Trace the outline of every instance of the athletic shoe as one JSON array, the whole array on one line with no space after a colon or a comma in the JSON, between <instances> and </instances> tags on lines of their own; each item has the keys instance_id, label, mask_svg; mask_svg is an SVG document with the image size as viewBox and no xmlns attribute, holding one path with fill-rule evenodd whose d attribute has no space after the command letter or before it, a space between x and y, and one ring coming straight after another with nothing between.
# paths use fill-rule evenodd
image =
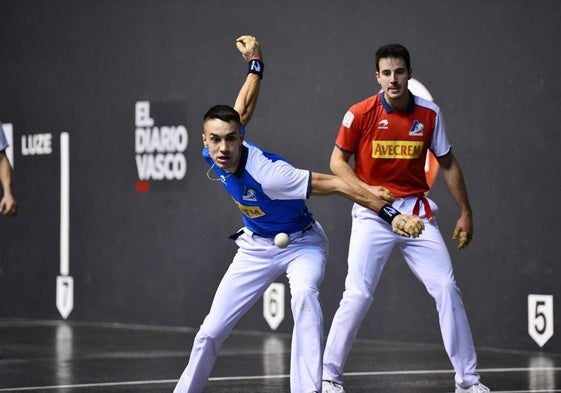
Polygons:
<instances>
[{"instance_id":1,"label":"athletic shoe","mask_svg":"<svg viewBox=\"0 0 561 393\"><path fill-rule=\"evenodd\" d=\"M490 389L484 385L479 383L473 385L468 388L463 388L456 384L456 387L455 392L458 393L490 393Z\"/></svg>"},{"instance_id":2,"label":"athletic shoe","mask_svg":"<svg viewBox=\"0 0 561 393\"><path fill-rule=\"evenodd\" d=\"M323 382L322 380L322 393L345 393L345 390L344 390L342 385L339 384L332 381L328 381L324 380Z\"/></svg>"}]
</instances>

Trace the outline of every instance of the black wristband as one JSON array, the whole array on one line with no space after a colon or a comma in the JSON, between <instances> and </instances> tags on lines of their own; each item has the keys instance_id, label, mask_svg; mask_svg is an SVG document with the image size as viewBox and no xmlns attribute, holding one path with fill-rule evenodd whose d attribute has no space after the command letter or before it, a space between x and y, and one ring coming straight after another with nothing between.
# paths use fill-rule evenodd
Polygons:
<instances>
[{"instance_id":1,"label":"black wristband","mask_svg":"<svg viewBox=\"0 0 561 393\"><path fill-rule=\"evenodd\" d=\"M391 204L387 204L382 207L378 213L379 217L386 221L387 223L391 225L394 218L401 213L390 205Z\"/></svg>"},{"instance_id":2,"label":"black wristband","mask_svg":"<svg viewBox=\"0 0 561 393\"><path fill-rule=\"evenodd\" d=\"M248 74L251 73L259 75L260 79L262 79L263 75L264 67L264 63L261 61L257 59L253 59L248 62Z\"/></svg>"}]
</instances>

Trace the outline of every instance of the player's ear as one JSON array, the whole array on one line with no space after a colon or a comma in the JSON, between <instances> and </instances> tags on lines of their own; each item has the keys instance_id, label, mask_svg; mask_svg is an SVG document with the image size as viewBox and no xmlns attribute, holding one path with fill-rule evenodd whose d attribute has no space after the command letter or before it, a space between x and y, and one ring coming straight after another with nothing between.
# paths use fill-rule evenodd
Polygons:
<instances>
[{"instance_id":1,"label":"player's ear","mask_svg":"<svg viewBox=\"0 0 561 393\"><path fill-rule=\"evenodd\" d=\"M408 73L409 75L408 79L411 79L412 78L413 70L412 68L409 68L409 72Z\"/></svg>"},{"instance_id":2,"label":"player's ear","mask_svg":"<svg viewBox=\"0 0 561 393\"><path fill-rule=\"evenodd\" d=\"M202 137L203 145L206 147L208 147L207 143L206 136L203 131Z\"/></svg>"}]
</instances>

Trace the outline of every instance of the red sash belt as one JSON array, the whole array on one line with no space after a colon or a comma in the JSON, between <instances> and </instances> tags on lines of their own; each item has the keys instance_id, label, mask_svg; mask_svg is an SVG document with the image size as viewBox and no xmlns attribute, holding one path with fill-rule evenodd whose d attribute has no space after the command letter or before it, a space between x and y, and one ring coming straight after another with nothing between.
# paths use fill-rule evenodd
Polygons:
<instances>
[{"instance_id":1,"label":"red sash belt","mask_svg":"<svg viewBox=\"0 0 561 393\"><path fill-rule=\"evenodd\" d=\"M433 213L428 200L427 199L424 195L417 196L417 200L414 207L413 212L414 215L419 215L420 207L421 203L423 204L426 216L429 221L433 218Z\"/></svg>"}]
</instances>

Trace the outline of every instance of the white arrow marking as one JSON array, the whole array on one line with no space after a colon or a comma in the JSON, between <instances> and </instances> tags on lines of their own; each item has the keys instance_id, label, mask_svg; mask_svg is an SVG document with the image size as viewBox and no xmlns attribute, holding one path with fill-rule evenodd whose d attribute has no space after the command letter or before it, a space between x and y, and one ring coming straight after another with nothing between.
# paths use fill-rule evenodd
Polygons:
<instances>
[{"instance_id":1,"label":"white arrow marking","mask_svg":"<svg viewBox=\"0 0 561 393\"><path fill-rule=\"evenodd\" d=\"M69 137L68 133L61 133L60 138L60 274L65 276L69 274Z\"/></svg>"}]
</instances>

